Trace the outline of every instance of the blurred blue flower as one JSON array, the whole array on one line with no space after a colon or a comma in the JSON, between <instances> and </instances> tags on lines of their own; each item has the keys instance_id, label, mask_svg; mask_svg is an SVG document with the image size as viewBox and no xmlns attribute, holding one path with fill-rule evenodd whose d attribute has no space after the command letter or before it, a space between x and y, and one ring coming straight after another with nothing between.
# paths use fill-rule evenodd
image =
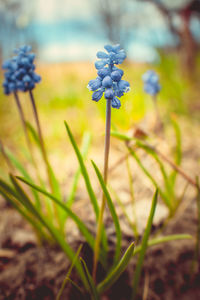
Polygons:
<instances>
[{"instance_id":1,"label":"blurred blue flower","mask_svg":"<svg viewBox=\"0 0 200 300\"><path fill-rule=\"evenodd\" d=\"M26 92L26 91L34 89L36 83L38 83L41 81L41 77L34 72L35 68L34 61L35 57L35 53L30 53L31 49L31 47L26 45L12 51L16 54L16 55L2 64L2 68L7 71L3 74L5 78L3 84L4 92L5 94L9 94L13 92L21 91Z\"/></svg>"},{"instance_id":2,"label":"blurred blue flower","mask_svg":"<svg viewBox=\"0 0 200 300\"><path fill-rule=\"evenodd\" d=\"M151 70L148 70L147 72L143 74L142 78L144 83L144 91L149 94L153 96L157 94L160 91L161 87L159 83L159 78L155 71Z\"/></svg>"},{"instance_id":3,"label":"blurred blue flower","mask_svg":"<svg viewBox=\"0 0 200 300\"><path fill-rule=\"evenodd\" d=\"M111 100L111 104L113 108L120 108L121 104L119 99L122 95L130 90L130 84L126 81L121 79L124 73L123 71L115 66L122 63L126 57L125 51L122 49L120 49L120 45L105 45L104 47L107 53L102 51L97 52L97 56L100 60L94 63L97 70L98 77L94 80L90 80L87 87L92 91L93 91L92 100L99 101L103 95L106 99Z\"/></svg>"}]
</instances>

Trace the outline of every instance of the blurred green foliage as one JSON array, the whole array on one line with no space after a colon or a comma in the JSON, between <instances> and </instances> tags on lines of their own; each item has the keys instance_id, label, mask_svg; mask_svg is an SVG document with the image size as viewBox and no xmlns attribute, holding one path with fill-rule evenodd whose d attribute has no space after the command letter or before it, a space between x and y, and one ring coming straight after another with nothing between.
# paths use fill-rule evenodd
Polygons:
<instances>
[{"instance_id":1,"label":"blurred green foliage","mask_svg":"<svg viewBox=\"0 0 200 300\"><path fill-rule=\"evenodd\" d=\"M34 91L34 93L38 108L45 137L50 145L57 145L57 141L64 135L64 130L63 119L67 120L72 127L75 134L78 138L82 135L84 130L91 130L94 135L97 129L99 135L104 132L104 127L105 109L105 102L103 99L96 103L91 100L92 93L87 88L87 84L90 79L96 76L96 71L93 64L89 63L80 63L75 63L51 64L46 65L38 63L38 72L42 77L42 82ZM161 63L157 65L136 64L126 61L123 67L125 74L124 79L129 81L131 86L131 91L122 98L122 107L118 110L112 109L112 123L122 129L127 130L136 123L144 118L147 112L153 110L153 104L150 96L146 95L143 91L141 76L148 69L153 69L159 73L162 89L158 97L159 105L161 112L161 116L165 117L172 112L189 116L192 111L196 112L195 106L198 100L198 73L195 79L187 77L181 68L177 54L167 54L160 53ZM23 137L21 133L21 126L12 94L8 97L3 95L1 88L0 95L0 116L1 122L0 131L0 135L3 140L19 143ZM31 110L27 95L19 94L27 118L30 122ZM1 74L0 79L2 83L3 78ZM200 73L199 66L197 72ZM198 64L200 67L200 58Z\"/></svg>"}]
</instances>

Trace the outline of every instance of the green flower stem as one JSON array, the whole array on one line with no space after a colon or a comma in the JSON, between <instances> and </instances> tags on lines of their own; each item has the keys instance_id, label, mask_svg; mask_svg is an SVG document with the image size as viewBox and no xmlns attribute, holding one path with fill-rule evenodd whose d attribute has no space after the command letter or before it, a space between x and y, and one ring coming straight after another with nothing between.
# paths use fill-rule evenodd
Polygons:
<instances>
[{"instance_id":1,"label":"green flower stem","mask_svg":"<svg viewBox=\"0 0 200 300\"><path fill-rule=\"evenodd\" d=\"M157 95L153 95L155 96L152 96L153 101L155 110L156 120L156 126L155 128L157 129L162 128L162 123L158 107L157 99Z\"/></svg>"},{"instance_id":2,"label":"green flower stem","mask_svg":"<svg viewBox=\"0 0 200 300\"><path fill-rule=\"evenodd\" d=\"M15 100L19 113L22 125L24 131L25 137L27 144L27 145L29 149L32 161L36 170L37 172L38 170L37 165L35 160L34 158L32 146L30 141L26 125L26 123L23 110L17 93L15 92L14 91L14 96Z\"/></svg>"},{"instance_id":3,"label":"green flower stem","mask_svg":"<svg viewBox=\"0 0 200 300\"><path fill-rule=\"evenodd\" d=\"M33 110L36 123L38 132L42 154L46 167L47 174L48 176L49 184L53 193L53 184L51 178L50 167L47 156L44 142L42 134L42 132L41 128L38 114L35 102L32 91L29 91L29 93Z\"/></svg>"},{"instance_id":4,"label":"green flower stem","mask_svg":"<svg viewBox=\"0 0 200 300\"><path fill-rule=\"evenodd\" d=\"M13 165L12 165L8 156L6 152L3 144L1 140L0 141L0 151L1 151L3 156L10 171L13 172L14 168L13 170Z\"/></svg>"},{"instance_id":5,"label":"green flower stem","mask_svg":"<svg viewBox=\"0 0 200 300\"><path fill-rule=\"evenodd\" d=\"M39 139L40 141L41 150L45 165L49 183L50 188L53 194L54 194L54 188L51 175L51 168L48 159L46 151L43 137L41 128L38 114L34 98L32 91L29 91L29 93L33 110L34 115L37 127ZM53 205L56 219L57 219L58 224L60 224L60 222L56 205L55 206L55 202Z\"/></svg>"},{"instance_id":6,"label":"green flower stem","mask_svg":"<svg viewBox=\"0 0 200 300\"><path fill-rule=\"evenodd\" d=\"M131 299L134 300L136 299L137 291L141 275L142 268L146 252L148 245L148 241L152 225L156 207L157 203L158 194L158 190L156 190L152 201L151 208L147 223L146 227L141 244L141 249L137 262L135 272L134 270L133 283L132 295Z\"/></svg>"},{"instance_id":7,"label":"green flower stem","mask_svg":"<svg viewBox=\"0 0 200 300\"><path fill-rule=\"evenodd\" d=\"M129 181L130 192L132 205L133 212L133 216L134 220L133 219L132 225L134 233L136 240L137 240L139 235L137 225L137 217L135 205L135 199L134 192L133 181L131 171L129 159L127 156L126 161L127 169Z\"/></svg>"},{"instance_id":8,"label":"green flower stem","mask_svg":"<svg viewBox=\"0 0 200 300\"><path fill-rule=\"evenodd\" d=\"M105 139L104 159L104 181L105 185L107 184L108 170L109 151L110 147L110 138L111 118L111 100L106 99L106 120ZM93 280L96 281L96 276L97 264L99 255L99 251L101 238L103 223L103 216L105 208L106 200L104 193L103 192L101 208L98 221L97 232L95 243L94 254L93 276Z\"/></svg>"}]
</instances>

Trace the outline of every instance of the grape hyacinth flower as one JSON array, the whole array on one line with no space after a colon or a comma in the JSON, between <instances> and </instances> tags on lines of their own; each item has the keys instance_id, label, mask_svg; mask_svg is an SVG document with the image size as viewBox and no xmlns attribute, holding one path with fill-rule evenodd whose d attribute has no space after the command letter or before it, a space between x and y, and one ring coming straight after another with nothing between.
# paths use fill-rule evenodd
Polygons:
<instances>
[{"instance_id":1,"label":"grape hyacinth flower","mask_svg":"<svg viewBox=\"0 0 200 300\"><path fill-rule=\"evenodd\" d=\"M152 96L153 96L157 95L161 88L160 84L159 83L159 78L155 71L152 70L148 70L145 74L144 73L142 77L144 84L144 91Z\"/></svg>"},{"instance_id":2,"label":"grape hyacinth flower","mask_svg":"<svg viewBox=\"0 0 200 300\"><path fill-rule=\"evenodd\" d=\"M97 57L101 60L98 60L95 64L97 71L98 76L95 80L90 80L87 86L89 90L93 91L92 98L96 102L100 100L104 94L105 99L110 100L113 108L119 109L121 105L120 99L124 94L130 90L130 86L128 82L122 79L124 72L120 69L115 66L122 63L126 57L125 51L122 48L120 51L120 45L115 45L113 46L109 45L103 46L108 53L101 51L97 52Z\"/></svg>"},{"instance_id":3,"label":"grape hyacinth flower","mask_svg":"<svg viewBox=\"0 0 200 300\"><path fill-rule=\"evenodd\" d=\"M154 104L156 116L155 129L154 127L155 132L159 132L161 128L162 129L163 125L161 120L157 103L157 95L159 92L161 88L159 81L159 78L155 71L151 70L148 70L147 72L143 74L142 78L144 83L144 90L146 93L151 95Z\"/></svg>"},{"instance_id":4,"label":"grape hyacinth flower","mask_svg":"<svg viewBox=\"0 0 200 300\"><path fill-rule=\"evenodd\" d=\"M37 165L34 158L27 130L27 127L25 119L23 110L19 99L18 92L28 92L30 97L31 103L36 124L42 152L43 159L45 164L50 187L52 191L54 190L52 181L51 174L50 164L49 164L46 151L38 114L32 90L36 87L34 86L41 81L41 77L35 73L35 63L34 65L35 54L31 52L31 46L25 45L13 51L15 55L10 59L6 61L2 64L2 67L5 71L4 75L5 79L3 83L4 92L7 96L13 92L22 123L25 135L27 142L32 158L32 160L37 170Z\"/></svg>"},{"instance_id":5,"label":"grape hyacinth flower","mask_svg":"<svg viewBox=\"0 0 200 300\"><path fill-rule=\"evenodd\" d=\"M97 52L97 58L100 58L95 64L97 71L98 76L95 80L90 80L88 84L88 88L93 92L92 96L92 100L98 102L104 94L106 101L106 122L105 139L104 162L104 174L103 178L105 184L107 184L108 170L108 163L110 143L111 112L111 107L119 109L121 105L120 99L124 94L130 90L130 86L128 82L122 79L124 72L116 66L122 63L126 57L125 51L122 49L120 49L120 45L105 45L104 48L106 52L101 51ZM94 282L96 279L96 272L100 245L102 233L103 223L103 216L106 202L105 195L103 194L100 212L98 221L94 252L93 276Z\"/></svg>"},{"instance_id":6,"label":"grape hyacinth flower","mask_svg":"<svg viewBox=\"0 0 200 300\"><path fill-rule=\"evenodd\" d=\"M16 54L16 55L2 64L2 68L7 71L4 74L5 79L3 83L4 91L4 93L8 95L9 94L13 92L21 91L24 92L29 91L34 89L36 83L38 83L41 81L41 77L34 72L35 68L35 64L33 63L35 58L35 54L34 53L30 53L31 49L31 47L26 45L12 51Z\"/></svg>"},{"instance_id":7,"label":"grape hyacinth flower","mask_svg":"<svg viewBox=\"0 0 200 300\"><path fill-rule=\"evenodd\" d=\"M19 91L25 92L29 90L30 91L34 88L36 83L38 83L42 78L34 72L35 68L34 61L35 57L35 53L30 53L31 47L26 45L12 51L16 55L2 63L2 67L5 71L4 76L4 80L3 84L4 92L7 95L13 93L18 110L22 124L25 136L26 141L30 152L32 161L37 171L37 165L34 158L32 146L30 140L27 129L26 122L23 110L20 101L18 94L18 90Z\"/></svg>"}]
</instances>

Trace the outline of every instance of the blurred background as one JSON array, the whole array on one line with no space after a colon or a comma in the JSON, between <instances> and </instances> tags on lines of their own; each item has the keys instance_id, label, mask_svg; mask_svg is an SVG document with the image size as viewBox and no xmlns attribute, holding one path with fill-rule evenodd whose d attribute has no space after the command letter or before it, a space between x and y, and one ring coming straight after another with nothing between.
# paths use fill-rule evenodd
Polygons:
<instances>
[{"instance_id":1,"label":"blurred background","mask_svg":"<svg viewBox=\"0 0 200 300\"><path fill-rule=\"evenodd\" d=\"M37 71L42 77L42 81L36 88L34 92L48 145L59 147L65 133L63 122L64 118L71 123L75 134L80 135L86 130L91 129L95 135L98 127L98 137L103 134L104 126L105 102L103 98L98 104L91 101L91 93L86 87L89 80L96 77L96 71L93 64L97 50L103 50L103 46L108 43L120 43L127 53L127 58L122 67L125 71L124 79L130 82L131 90L122 100L122 106L120 110L113 110L112 122L120 128L128 130L138 122L144 120L146 114L153 109L152 100L143 91L141 76L148 69L153 69L159 73L162 88L159 98L159 104L163 120L171 113L179 114L188 118L192 121L198 121L200 104L199 100L200 66L200 0L47 0L37 0L33 1L25 0L0 0L0 61L11 57L13 49L24 44L30 44L37 55L36 59ZM23 139L18 115L12 95L5 97L1 88L0 97L1 138L10 145ZM31 117L29 102L26 94L20 94L20 98L25 111ZM0 76L2 82L3 72Z\"/></svg>"},{"instance_id":2,"label":"blurred background","mask_svg":"<svg viewBox=\"0 0 200 300\"><path fill-rule=\"evenodd\" d=\"M179 48L184 48L185 54L185 62L191 65L194 61L200 39L200 0L194 0L119 0L47 0L37 0L33 1L23 0L1 0L0 9L1 29L0 33L1 45L1 57L6 58L13 48L19 45L26 43L32 44L38 51L38 57L43 61L54 62L91 60L95 58L96 51L106 43L120 43L127 51L129 59L139 62L160 62L160 57L158 49L165 49L168 51Z\"/></svg>"}]
</instances>

